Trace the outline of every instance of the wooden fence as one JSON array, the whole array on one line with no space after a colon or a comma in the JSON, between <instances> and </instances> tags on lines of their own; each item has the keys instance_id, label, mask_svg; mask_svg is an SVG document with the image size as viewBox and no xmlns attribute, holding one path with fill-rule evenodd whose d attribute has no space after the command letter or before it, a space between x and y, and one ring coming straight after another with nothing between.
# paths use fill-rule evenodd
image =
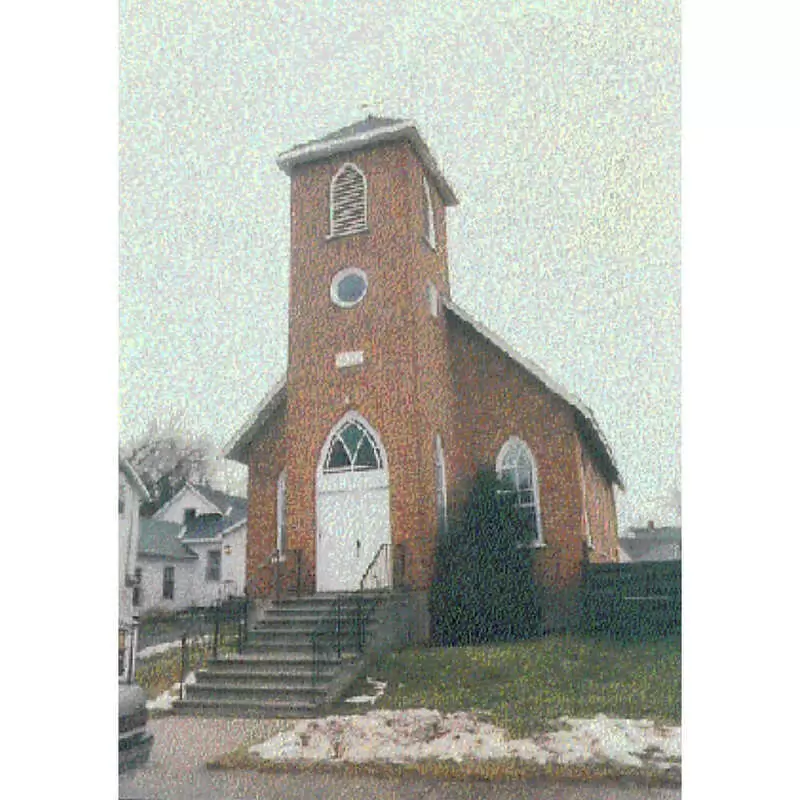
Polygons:
<instances>
[{"instance_id":1,"label":"wooden fence","mask_svg":"<svg viewBox=\"0 0 800 800\"><path fill-rule=\"evenodd\" d=\"M635 638L656 637L681 631L681 561L605 564L585 564L582 591L583 629L590 634L604 633L621 638Z\"/></svg>"}]
</instances>

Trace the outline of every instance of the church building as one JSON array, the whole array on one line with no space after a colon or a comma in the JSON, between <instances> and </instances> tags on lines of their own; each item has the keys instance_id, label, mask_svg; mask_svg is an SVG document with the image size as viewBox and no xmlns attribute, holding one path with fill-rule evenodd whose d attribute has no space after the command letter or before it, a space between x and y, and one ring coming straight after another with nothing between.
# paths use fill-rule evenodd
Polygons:
<instances>
[{"instance_id":1,"label":"church building","mask_svg":"<svg viewBox=\"0 0 800 800\"><path fill-rule=\"evenodd\" d=\"M423 600L432 583L436 542L481 467L490 467L513 481L517 501L529 521L534 574L554 612L578 585L584 560L603 562L619 560L614 486L622 483L610 449L589 408L450 300L446 214L459 200L412 121L371 117L281 154L276 163L291 179L291 250L287 371L226 448L228 457L249 466L247 569L249 594L257 599L274 596L276 573L283 592L347 592L399 584Z\"/></svg>"}]
</instances>

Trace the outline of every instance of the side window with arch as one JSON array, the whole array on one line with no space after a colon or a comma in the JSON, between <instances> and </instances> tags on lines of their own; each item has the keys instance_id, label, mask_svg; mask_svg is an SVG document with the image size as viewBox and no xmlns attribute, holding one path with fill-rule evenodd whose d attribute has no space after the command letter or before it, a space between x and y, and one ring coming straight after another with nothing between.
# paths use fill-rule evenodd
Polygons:
<instances>
[{"instance_id":1,"label":"side window with arch","mask_svg":"<svg viewBox=\"0 0 800 800\"><path fill-rule=\"evenodd\" d=\"M382 469L383 465L380 450L372 436L367 429L356 420L351 420L344 425L333 435L324 463L323 472L327 474L337 472L346 472Z\"/></svg>"},{"instance_id":2,"label":"side window with arch","mask_svg":"<svg viewBox=\"0 0 800 800\"><path fill-rule=\"evenodd\" d=\"M366 179L363 173L355 164L347 163L340 168L331 181L330 196L330 238L353 234L367 230L367 188Z\"/></svg>"},{"instance_id":3,"label":"side window with arch","mask_svg":"<svg viewBox=\"0 0 800 800\"><path fill-rule=\"evenodd\" d=\"M435 438L435 464L436 498L437 530L439 536L446 534L448 521L447 514L447 497L445 457L441 437L438 433Z\"/></svg>"},{"instance_id":4,"label":"side window with arch","mask_svg":"<svg viewBox=\"0 0 800 800\"><path fill-rule=\"evenodd\" d=\"M528 522L531 533L531 544L540 546L544 544L541 523L537 470L534 457L525 442L516 437L511 437L502 447L497 459L497 475L508 482L511 488L504 490L513 495L516 504Z\"/></svg>"}]
</instances>

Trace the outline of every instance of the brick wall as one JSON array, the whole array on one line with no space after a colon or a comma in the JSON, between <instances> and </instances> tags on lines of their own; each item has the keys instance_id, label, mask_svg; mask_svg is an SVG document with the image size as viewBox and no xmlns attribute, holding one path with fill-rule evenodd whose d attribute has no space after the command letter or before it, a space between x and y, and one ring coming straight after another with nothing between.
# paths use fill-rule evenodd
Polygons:
<instances>
[{"instance_id":1,"label":"brick wall","mask_svg":"<svg viewBox=\"0 0 800 800\"><path fill-rule=\"evenodd\" d=\"M450 324L450 349L453 374L458 390L458 410L455 437L458 442L455 480L463 487L467 487L480 466L494 467L501 447L510 436L517 436L524 440L533 453L538 470L541 522L545 547L537 550L534 557L536 574L539 582L555 589L564 589L579 582L583 555L582 504L580 465L574 446L573 411L569 406L468 326L454 319ZM455 503L463 499L464 489L456 489Z\"/></svg>"},{"instance_id":2,"label":"brick wall","mask_svg":"<svg viewBox=\"0 0 800 800\"><path fill-rule=\"evenodd\" d=\"M586 448L581 448L582 454L585 485L587 519L593 547L589 552L589 560L593 563L606 563L619 561L617 518L613 488L603 476Z\"/></svg>"},{"instance_id":3,"label":"brick wall","mask_svg":"<svg viewBox=\"0 0 800 800\"><path fill-rule=\"evenodd\" d=\"M282 402L272 416L268 427L262 430L258 439L251 447L249 456L248 495L248 528L246 561L248 590L251 595L268 595L272 581L272 571L265 566L277 545L277 479L286 463L287 438L286 431L286 403Z\"/></svg>"}]
</instances>

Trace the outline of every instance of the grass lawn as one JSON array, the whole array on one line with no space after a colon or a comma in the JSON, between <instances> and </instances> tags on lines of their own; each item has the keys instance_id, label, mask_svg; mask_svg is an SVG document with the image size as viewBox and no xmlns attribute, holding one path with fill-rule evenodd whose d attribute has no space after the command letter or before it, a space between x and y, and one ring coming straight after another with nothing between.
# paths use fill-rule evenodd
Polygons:
<instances>
[{"instance_id":1,"label":"grass lawn","mask_svg":"<svg viewBox=\"0 0 800 800\"><path fill-rule=\"evenodd\" d=\"M179 681L181 660L181 652L179 648L137 661L136 670L136 681L146 692L148 699L154 699ZM195 647L190 649L190 656L188 660L187 673L204 665L207 655L200 649Z\"/></svg>"},{"instance_id":2,"label":"grass lawn","mask_svg":"<svg viewBox=\"0 0 800 800\"><path fill-rule=\"evenodd\" d=\"M138 659L136 666L136 681L145 691L149 699L154 699L178 682L180 677L181 657L180 647L142 659ZM194 670L204 667L212 652L211 644L207 641L202 645L192 639L189 644L186 669L186 674ZM219 654L232 654L236 652L235 634L229 631L225 630L225 641L219 645Z\"/></svg>"},{"instance_id":3,"label":"grass lawn","mask_svg":"<svg viewBox=\"0 0 800 800\"><path fill-rule=\"evenodd\" d=\"M552 635L533 641L458 648L411 648L379 658L369 669L369 675L388 682L386 693L374 707L392 709L426 707L444 711L471 710L487 712L495 723L508 729L515 736L523 736L552 728L550 722L562 716L590 717L599 713L626 718L647 718L663 724L680 725L681 705L681 636L646 642L627 642L562 635ZM360 693L362 686L350 693Z\"/></svg>"}]
</instances>

